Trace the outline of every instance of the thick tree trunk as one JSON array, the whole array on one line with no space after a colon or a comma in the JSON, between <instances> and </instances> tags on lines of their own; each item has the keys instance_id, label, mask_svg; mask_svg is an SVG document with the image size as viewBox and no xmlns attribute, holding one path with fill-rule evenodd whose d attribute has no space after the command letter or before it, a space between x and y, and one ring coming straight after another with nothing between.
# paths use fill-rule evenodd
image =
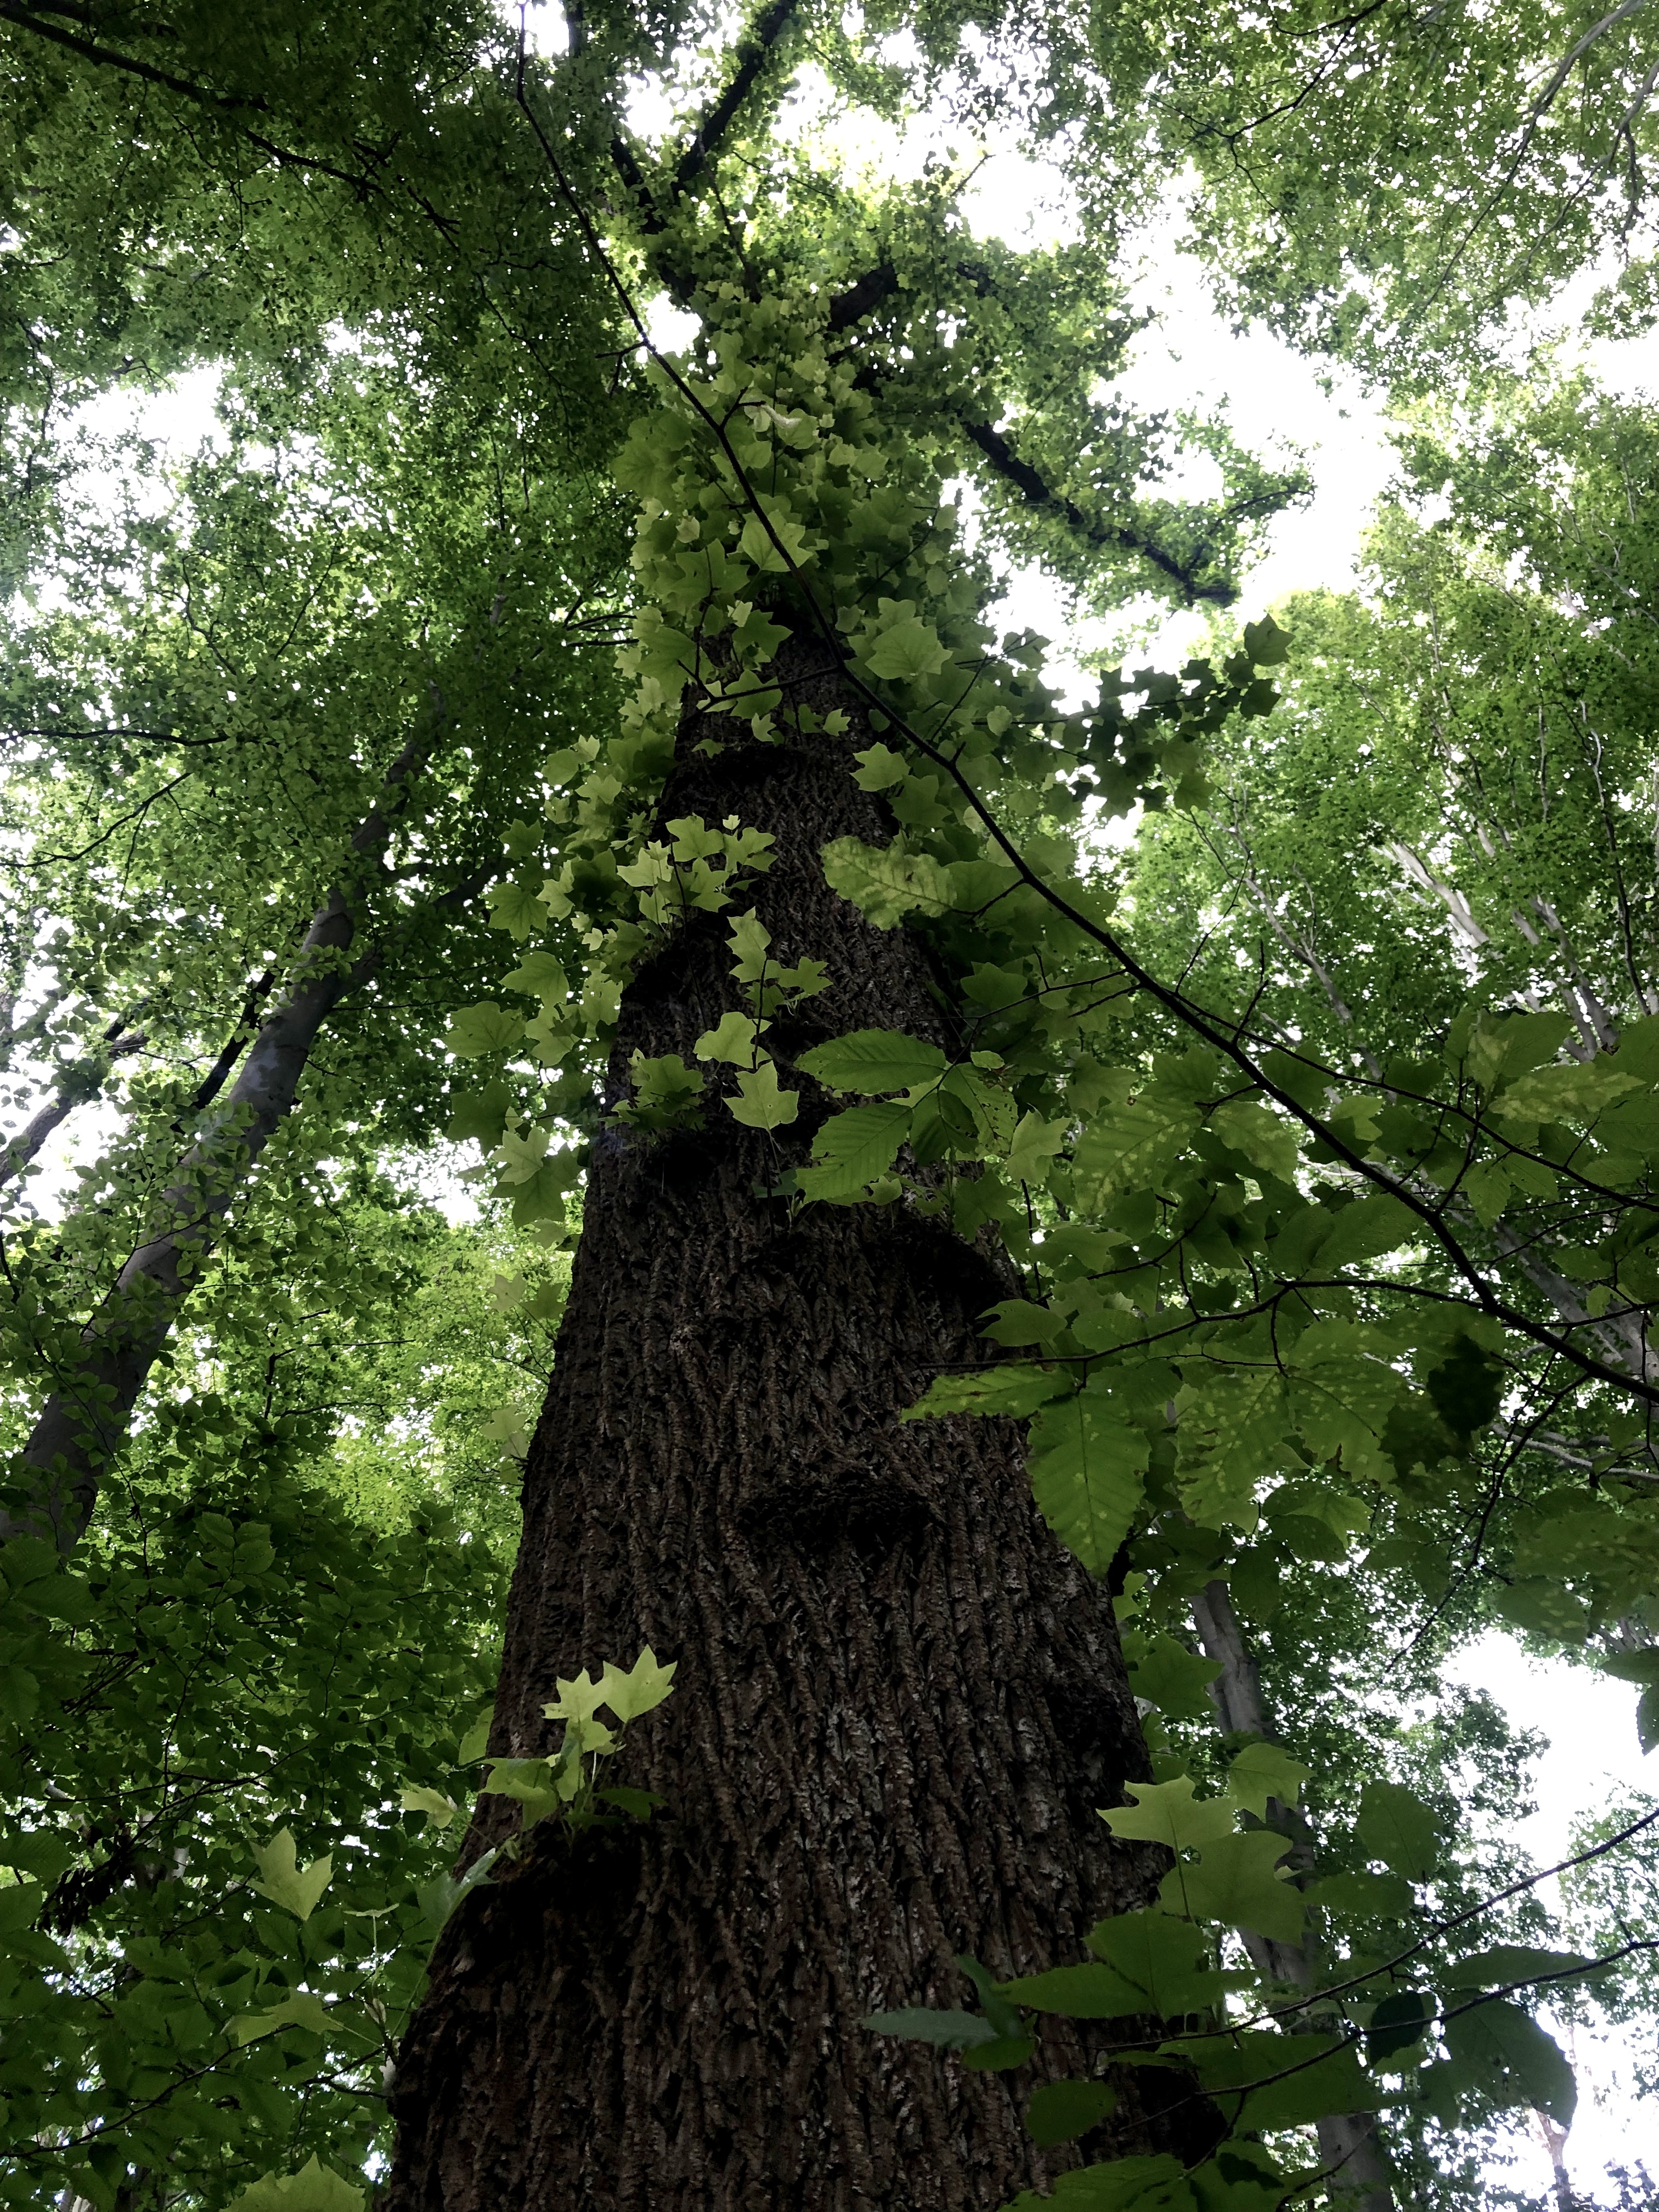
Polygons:
<instances>
[{"instance_id":1,"label":"thick tree trunk","mask_svg":"<svg viewBox=\"0 0 1659 2212\"><path fill-rule=\"evenodd\" d=\"M526 1466L524 1525L490 1749L539 1755L554 1739L540 1712L557 1675L653 1647L680 1662L674 1698L630 1733L623 1780L662 1793L667 1808L650 1827L567 1841L550 1821L458 1911L434 1953L429 1990L401 2053L393 2097L401 2136L386 2204L397 2212L797 2212L988 2208L1080 2154L1034 2151L1018 2113L1035 2080L1089 2069L1095 2030L1048 2034L1031 2068L1004 2075L859 2028L872 2008L974 2002L951 1954L969 1951L1000 1974L1076 1958L1096 1917L1146 1900L1166 1859L1114 1841L1095 1814L1148 1770L1106 1595L1054 1541L1034 1512L1014 1425L967 1419L899 1425L896 1416L942 1367L982 1360L975 1317L1008 1287L1000 1260L906 1206L788 1209L757 1193L805 1152L817 1101L777 1146L711 1103L706 1132L656 1139L609 1135L596 1149L555 1378ZM836 835L884 840L891 825L849 777L849 750L869 742L854 700L800 644L785 649L792 696L853 712L854 734L696 757L686 740L662 811L770 830L778 859L753 899L781 961L824 958L834 985L766 1040L781 1056L862 1024L944 1036L924 949L902 932L878 932L827 889L817 854ZM696 918L624 996L612 1080L632 1051L683 1053L738 1000L721 919ZM1137 2073L1085 2152L1203 2143L1206 2114L1190 2100L1155 2111L1167 2074ZM473 1825L468 1861L517 1826L517 1810L493 1796Z\"/></svg>"}]
</instances>

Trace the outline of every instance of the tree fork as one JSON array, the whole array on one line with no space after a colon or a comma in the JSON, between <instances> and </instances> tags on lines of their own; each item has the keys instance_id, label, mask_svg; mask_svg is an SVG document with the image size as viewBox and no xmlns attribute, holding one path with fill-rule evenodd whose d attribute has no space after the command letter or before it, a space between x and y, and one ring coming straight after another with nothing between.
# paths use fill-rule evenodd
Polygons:
<instances>
[{"instance_id":1,"label":"tree fork","mask_svg":"<svg viewBox=\"0 0 1659 2212\"><path fill-rule=\"evenodd\" d=\"M615 2212L842 2212L878 2205L938 2212L987 2207L1086 2156L1162 2147L1201 2154L1214 2129L1173 2075L1135 2070L1112 2119L1078 2148L1037 2152L1018 2118L1031 2079L1091 2071L1099 2031L1067 2022L1020 2075L987 2073L859 2027L875 2008L972 2001L951 1954L968 1951L1005 1976L1078 1954L1095 1919L1148 1900L1167 1858L1114 1840L1095 1814L1150 1771L1107 1598L1036 1516L1014 1424L991 1420L897 1421L939 1369L981 1361L975 1316L1007 1287L1006 1261L903 1206L806 1208L760 1194L805 1153L826 1102L807 1087L800 1121L771 1141L709 1101L705 1130L653 1139L611 1129L594 1146L579 1249L550 1390L526 1463L524 1523L489 1750L496 1756L541 1755L556 1676L652 1647L679 1664L674 1699L631 1735L626 1777L665 1800L653 1824L570 1839L550 1820L465 1900L441 1940L392 2093L400 2136L386 2212L600 2206ZM733 725L690 711L660 817L738 816L777 841L752 899L781 963L824 959L832 984L768 1034L781 1057L865 1024L948 1042L922 945L902 931L878 932L828 889L818 854L837 835L885 842L893 825L848 771L868 732L857 693L814 641L794 640L776 665L787 701L848 714L851 733L693 750ZM682 1053L738 1002L723 921L695 915L624 994L608 1087L623 1097L630 1054ZM469 1864L517 1827L516 1809L485 1796L463 1853Z\"/></svg>"}]
</instances>

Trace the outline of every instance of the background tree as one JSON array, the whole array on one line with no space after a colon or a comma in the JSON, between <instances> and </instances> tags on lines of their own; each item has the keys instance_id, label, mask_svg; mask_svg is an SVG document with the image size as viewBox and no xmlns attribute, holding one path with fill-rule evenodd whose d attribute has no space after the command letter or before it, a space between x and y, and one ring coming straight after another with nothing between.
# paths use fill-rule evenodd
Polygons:
<instances>
[{"instance_id":1,"label":"background tree","mask_svg":"<svg viewBox=\"0 0 1659 2212\"><path fill-rule=\"evenodd\" d=\"M100 1086L119 1133L61 1222L33 1217L21 1173L10 1268L10 2007L42 2053L7 2081L19 2200L347 2205L391 2092L404 2128L388 2201L951 2202L1035 2184L1081 2205L1389 2201L1369 2114L1381 2102L1414 2202L1467 2186L1468 2130L1517 2105L1569 2112L1571 2077L1520 1998L1583 1982L1585 1959L1543 1950L1527 1869L1467 1839L1457 1802L1513 1755L1489 1708L1411 1734L1390 1700L1470 1626L1507 1544L1512 1619L1585 1644L1643 1634L1650 1047L1638 1020L1613 1039L1644 911L1622 814L1644 748L1638 708L1601 718L1541 828L1512 788L1531 708L1569 715L1601 666L1599 617L1562 605L1608 495L1561 404L1522 397L1471 464L1443 436L1464 538L1401 541L1400 592L1446 616L1429 675L1398 607L1304 610L1292 714L1266 720L1285 635L1255 624L1177 676L1115 678L1073 714L1040 681L1043 642L985 626L1001 563L1036 556L1097 605L1142 587L1219 607L1259 521L1294 489L1206 430L1225 489L1204 507L1158 496L1167 435L1110 401L1129 331L1112 252L1193 135L1152 36L1081 63L1069 29L920 16L908 75L863 30L776 6L703 60L694 20L570 19L565 55L542 64L489 21L270 9L225 24L7 9L21 182L10 207L15 604L13 1049L49 1090L26 1130ZM1434 838L1401 753L1413 697L1450 731L1434 754L1527 929L1520 980L1388 954L1385 1018L1357 1030L1322 935L1259 854L1252 775L1305 795L1338 760L1357 791L1305 865L1340 884L1356 807L1389 811L1421 891L1468 940L1486 887ZM809 54L836 97L897 112L919 91L1073 149L1124 187L1083 248L1019 256L968 234L947 168L902 191L854 187L778 114ZM221 443L166 489L137 453L129 512L104 521L69 466L69 403L199 361L221 368ZM526 1447L577 1212L585 1222L527 1504L492 1732L481 1731L511 1516L498 1449ZM419 1194L438 1128L484 1143L483 1224L452 1229ZM1108 882L1085 834L1098 802L1193 821ZM623 126L617 88L648 65L684 118L653 147ZM678 362L651 348L638 311L665 291L696 319ZM1522 549L1538 575L1496 635L1492 565ZM1624 867L1620 952L1596 933L1607 852ZM484 1785L454 1875L441 1844L472 1777ZM1637 571L1642 426L1620 430ZM1406 1676L1387 1624L1419 1605ZM947 485L975 486L975 550ZM1127 1692L1152 1713L1150 1779Z\"/></svg>"}]
</instances>

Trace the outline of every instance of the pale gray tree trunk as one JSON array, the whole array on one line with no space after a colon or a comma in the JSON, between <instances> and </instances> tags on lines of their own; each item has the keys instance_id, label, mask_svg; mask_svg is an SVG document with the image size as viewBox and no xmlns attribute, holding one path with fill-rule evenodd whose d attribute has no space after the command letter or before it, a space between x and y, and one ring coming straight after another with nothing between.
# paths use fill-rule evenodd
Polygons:
<instances>
[{"instance_id":1,"label":"pale gray tree trunk","mask_svg":"<svg viewBox=\"0 0 1659 2212\"><path fill-rule=\"evenodd\" d=\"M1212 1581L1190 1601L1193 1620L1206 1656L1221 1664L1221 1672L1211 1686L1223 1726L1228 1733L1278 1740L1261 1695L1259 1664L1248 1648L1224 1582ZM1329 2115L1316 2124L1322 2160L1330 2176L1331 2198L1346 2212L1395 2212L1395 2197L1372 2113ZM1309 1997L1320 1987L1319 1960L1309 1942L1288 1943L1247 1931L1242 1936L1253 1963L1264 1978ZM1307 1821L1278 1800L1268 1800L1267 1824L1291 1838L1304 1865L1313 1857ZM1305 2010L1297 2014L1293 2025L1312 2033L1323 2026Z\"/></svg>"}]
</instances>

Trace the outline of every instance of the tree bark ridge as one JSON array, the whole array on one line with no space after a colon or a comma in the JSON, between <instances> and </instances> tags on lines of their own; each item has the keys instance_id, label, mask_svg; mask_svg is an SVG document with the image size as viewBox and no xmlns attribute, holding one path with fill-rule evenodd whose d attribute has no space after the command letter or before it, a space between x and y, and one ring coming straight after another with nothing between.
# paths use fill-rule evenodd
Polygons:
<instances>
[{"instance_id":1,"label":"tree bark ridge","mask_svg":"<svg viewBox=\"0 0 1659 2212\"><path fill-rule=\"evenodd\" d=\"M995 2204L1081 2154L1035 2150L1018 2118L1031 2074L991 2074L858 2026L872 2009L972 2002L951 1954L966 1950L1001 1975L1076 1957L1095 1918L1148 1900L1166 1858L1113 1840L1094 1814L1148 1771L1107 1598L1036 1516L1012 1423L897 1420L940 1367L983 1359L975 1317L1009 1286L1003 1262L907 1206L788 1209L759 1194L805 1152L827 1103L805 1085L801 1121L775 1143L710 1103L706 1130L649 1140L614 1130L596 1145L552 1388L526 1463L524 1526L490 1750L500 1757L546 1753L555 1676L653 1648L679 1663L674 1698L631 1731L620 1779L660 1793L666 1808L650 1826L569 1841L549 1821L459 1910L435 1951L430 1990L402 2051L392 2102L401 2130L387 2212L603 2206L606 2212L958 2212ZM902 931L878 932L828 889L817 855L832 836L886 841L891 821L851 780L851 750L870 740L849 686L798 645L780 657L787 696L848 712L852 734L696 756L690 741L732 726L691 719L661 811L771 830L777 860L753 896L780 963L825 959L833 986L768 1034L780 1056L857 1026L884 1025L946 1042L924 948ZM695 916L624 994L611 1080L619 1096L630 1053L682 1052L738 1002L722 920ZM1088 2152L1204 2144L1213 2123L1167 2074L1136 2073ZM1099 2041L1088 2024L1049 2024L1037 2075L1087 2072ZM518 1823L507 1801L485 1796L465 1852L469 1863Z\"/></svg>"}]
</instances>

